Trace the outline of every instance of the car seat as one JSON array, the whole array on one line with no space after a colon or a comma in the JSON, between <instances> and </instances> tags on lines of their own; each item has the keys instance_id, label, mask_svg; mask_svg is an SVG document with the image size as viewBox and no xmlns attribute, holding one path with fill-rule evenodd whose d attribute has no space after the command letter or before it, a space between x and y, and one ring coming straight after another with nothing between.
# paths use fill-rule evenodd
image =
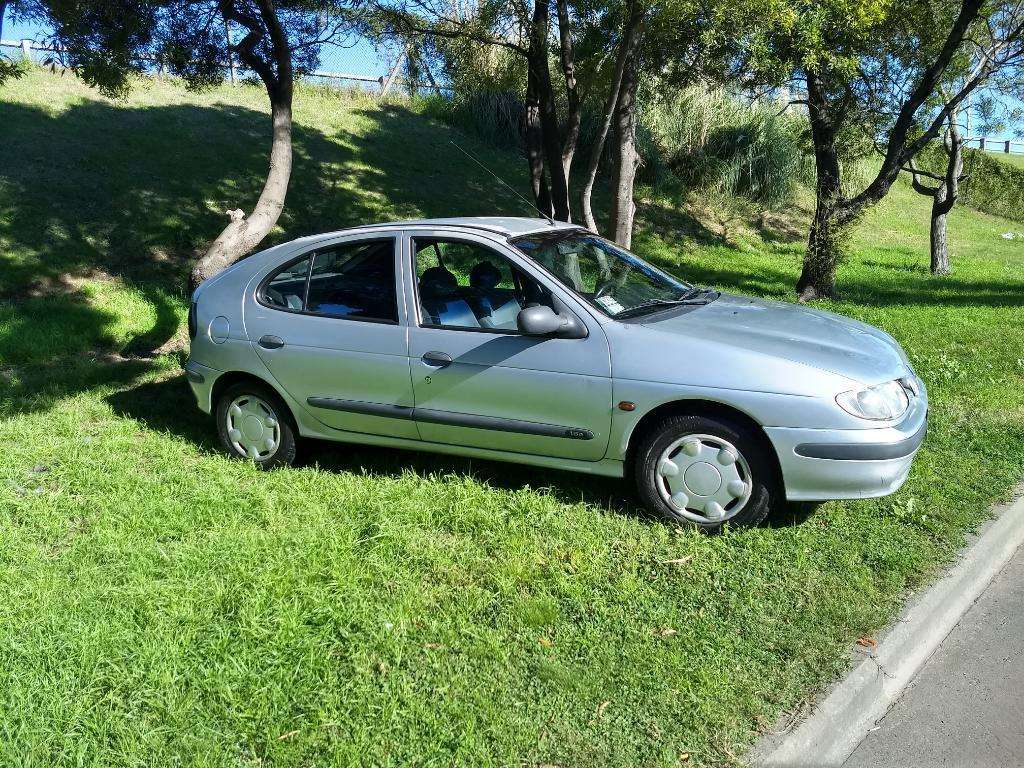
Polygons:
<instances>
[{"instance_id":1,"label":"car seat","mask_svg":"<svg viewBox=\"0 0 1024 768\"><path fill-rule=\"evenodd\" d=\"M516 328L516 319L521 307L512 290L497 288L503 278L501 272L492 262L480 261L471 269L469 281L472 293L473 308L482 327L512 329Z\"/></svg>"},{"instance_id":2,"label":"car seat","mask_svg":"<svg viewBox=\"0 0 1024 768\"><path fill-rule=\"evenodd\" d=\"M455 275L442 266L435 266L427 269L420 278L419 283L420 302L424 318L434 325L469 327L480 327L480 323L469 304L458 292L459 287Z\"/></svg>"}]
</instances>

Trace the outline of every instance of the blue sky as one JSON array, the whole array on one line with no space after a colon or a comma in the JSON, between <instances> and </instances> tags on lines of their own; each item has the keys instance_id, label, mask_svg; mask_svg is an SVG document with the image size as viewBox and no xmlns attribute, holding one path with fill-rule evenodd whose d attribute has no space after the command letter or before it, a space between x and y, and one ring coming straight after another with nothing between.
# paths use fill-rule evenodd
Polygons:
<instances>
[{"instance_id":1,"label":"blue sky","mask_svg":"<svg viewBox=\"0 0 1024 768\"><path fill-rule=\"evenodd\" d=\"M325 47L322 52L321 69L327 71L370 76L386 75L390 66L394 60L394 52L385 50L378 51L369 40L359 40L351 48ZM13 23L9 17L4 18L3 31L3 40L15 40L28 39L41 41L46 38L49 30L37 24ZM13 52L7 48L8 56Z\"/></svg>"},{"instance_id":2,"label":"blue sky","mask_svg":"<svg viewBox=\"0 0 1024 768\"><path fill-rule=\"evenodd\" d=\"M394 59L395 51L376 50L373 44L366 40L360 40L352 48L325 48L322 53L321 70L376 77L386 74ZM47 31L34 24L14 24L8 17L4 22L3 38L7 40L34 39L40 40L46 37ZM1009 125L1002 134L989 132L990 149L999 141L1007 139L1019 141L1014 130L1024 130L1024 125ZM1013 148L1018 152L1024 150L1024 145L1019 144Z\"/></svg>"}]
</instances>

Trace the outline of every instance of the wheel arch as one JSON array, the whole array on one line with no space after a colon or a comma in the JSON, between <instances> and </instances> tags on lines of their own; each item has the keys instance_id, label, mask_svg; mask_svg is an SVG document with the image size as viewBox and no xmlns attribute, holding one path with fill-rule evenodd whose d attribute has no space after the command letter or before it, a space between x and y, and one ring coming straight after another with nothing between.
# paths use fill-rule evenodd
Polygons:
<instances>
[{"instance_id":1,"label":"wheel arch","mask_svg":"<svg viewBox=\"0 0 1024 768\"><path fill-rule=\"evenodd\" d=\"M669 417L685 415L725 419L749 430L766 453L773 470L778 488L783 491L783 477L781 463L774 446L760 423L750 415L735 407L721 402L697 398L670 401L660 404L643 415L633 428L628 438L624 467L627 474L632 472L636 450L645 437L660 423Z\"/></svg>"},{"instance_id":2,"label":"wheel arch","mask_svg":"<svg viewBox=\"0 0 1024 768\"><path fill-rule=\"evenodd\" d=\"M286 415L290 418L293 428L296 428L297 421L287 398L272 382L249 372L241 371L230 371L224 373L215 381L211 390L211 408L216 414L217 403L224 392L230 387L240 383L248 382L257 384L268 389L275 394L280 402L284 406Z\"/></svg>"}]
</instances>

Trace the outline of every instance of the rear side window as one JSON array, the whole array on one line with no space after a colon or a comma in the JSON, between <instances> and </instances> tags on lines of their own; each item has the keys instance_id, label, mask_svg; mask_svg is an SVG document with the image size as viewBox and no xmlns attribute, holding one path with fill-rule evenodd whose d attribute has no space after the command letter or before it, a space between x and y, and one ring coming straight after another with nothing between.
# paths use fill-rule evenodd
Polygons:
<instances>
[{"instance_id":1,"label":"rear side window","mask_svg":"<svg viewBox=\"0 0 1024 768\"><path fill-rule=\"evenodd\" d=\"M274 275L264 286L262 293L263 302L271 306L298 311L303 309L311 257L307 256L301 260L289 265Z\"/></svg>"},{"instance_id":2,"label":"rear side window","mask_svg":"<svg viewBox=\"0 0 1024 768\"><path fill-rule=\"evenodd\" d=\"M332 317L398 323L394 247L394 239L388 239L344 244L318 251L284 268L265 282L261 297L265 304L279 308Z\"/></svg>"}]
</instances>

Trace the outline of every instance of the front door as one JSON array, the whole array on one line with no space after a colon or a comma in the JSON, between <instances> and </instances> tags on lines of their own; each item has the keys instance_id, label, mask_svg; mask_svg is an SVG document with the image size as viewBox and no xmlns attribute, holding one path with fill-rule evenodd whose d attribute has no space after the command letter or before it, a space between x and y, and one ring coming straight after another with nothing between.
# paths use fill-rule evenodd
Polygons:
<instances>
[{"instance_id":1,"label":"front door","mask_svg":"<svg viewBox=\"0 0 1024 768\"><path fill-rule=\"evenodd\" d=\"M413 395L409 370L407 328L399 311L397 281L398 237L379 237L368 239L363 236L322 247L296 258L267 276L247 300L245 327L254 348L280 386L321 423L339 430L417 439L418 435L412 419Z\"/></svg>"},{"instance_id":2,"label":"front door","mask_svg":"<svg viewBox=\"0 0 1024 768\"><path fill-rule=\"evenodd\" d=\"M565 309L550 289L487 242L470 236L416 233L410 241L413 306L418 307L419 324L410 318L410 359L416 404L415 417L421 438L426 441L594 461L604 458L609 438L612 392L607 341L599 325L591 318L579 318L588 324L589 336L579 339L527 336L518 333L516 319L520 309L539 302Z\"/></svg>"}]
</instances>

